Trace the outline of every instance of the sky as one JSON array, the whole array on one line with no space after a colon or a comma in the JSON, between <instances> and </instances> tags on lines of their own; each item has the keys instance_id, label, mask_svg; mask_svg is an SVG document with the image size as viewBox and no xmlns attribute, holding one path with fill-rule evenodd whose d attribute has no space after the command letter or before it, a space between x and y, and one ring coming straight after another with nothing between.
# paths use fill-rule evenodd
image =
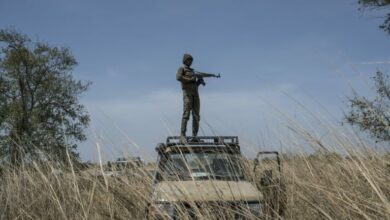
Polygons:
<instances>
[{"instance_id":1,"label":"sky","mask_svg":"<svg viewBox=\"0 0 390 220\"><path fill-rule=\"evenodd\" d=\"M46 42L53 46L69 47L79 63L73 72L75 79L92 82L90 89L80 98L80 102L86 106L91 115L91 124L87 130L88 140L78 146L82 159L96 161L101 151L103 161L124 155L141 156L149 161L155 158L154 148L158 142L164 142L167 135L178 135L182 111L182 97L180 85L175 78L176 71L180 67L183 53L191 53L194 58L193 66L196 70L222 74L221 79L207 79L207 85L200 88L201 104L201 135L238 135L243 143L243 151L249 156L259 149L278 148L289 148L281 143L289 134L284 131L292 120L309 127L318 124L318 117L338 127L347 109L347 98L354 90L363 95L372 96L372 86L370 78L378 69L388 73L390 61L390 36L378 28L383 20L380 11L358 10L357 0L337 0L321 1L299 0L290 3L285 1L181 0L154 1L148 0L137 1L123 0L112 1L94 0L0 0L0 28L13 28L30 36L33 40Z\"/></svg>"}]
</instances>

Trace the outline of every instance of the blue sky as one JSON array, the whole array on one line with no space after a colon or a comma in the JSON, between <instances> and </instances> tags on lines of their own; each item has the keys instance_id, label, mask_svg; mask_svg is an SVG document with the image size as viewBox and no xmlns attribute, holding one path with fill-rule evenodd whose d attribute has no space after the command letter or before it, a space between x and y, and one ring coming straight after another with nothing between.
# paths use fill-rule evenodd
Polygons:
<instances>
[{"instance_id":1,"label":"blue sky","mask_svg":"<svg viewBox=\"0 0 390 220\"><path fill-rule=\"evenodd\" d=\"M104 159L110 159L124 153L139 154L149 160L153 160L153 150L156 142L163 142L167 135L178 133L182 107L180 86L175 79L176 70L180 66L183 53L191 53L195 58L193 67L201 71L222 73L222 79L210 79L207 86L200 89L202 104L202 128L204 134L239 135L247 146L248 155L259 148L276 147L285 123L279 117L292 117L309 125L316 120L305 118L307 109L323 117L333 118L336 124L346 109L346 97L354 89L370 96L370 77L378 69L388 72L390 60L390 37L378 28L383 19L377 16L381 12L359 11L357 0L304 1L298 0L291 3L280 1L232 1L226 0L168 1L109 1L93 0L86 1L66 0L0 0L0 28L12 27L27 34L36 40L45 41L52 45L70 47L79 64L73 72L76 79L93 81L91 88L81 99L92 115L92 125L88 131L89 140L80 146L81 157L85 160L97 159L96 142L100 143Z\"/></svg>"}]
</instances>

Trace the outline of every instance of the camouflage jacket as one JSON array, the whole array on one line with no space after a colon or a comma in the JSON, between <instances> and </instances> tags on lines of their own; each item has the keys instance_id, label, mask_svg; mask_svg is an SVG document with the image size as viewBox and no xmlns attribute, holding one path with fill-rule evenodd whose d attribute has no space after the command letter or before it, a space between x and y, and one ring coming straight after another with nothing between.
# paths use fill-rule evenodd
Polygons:
<instances>
[{"instance_id":1,"label":"camouflage jacket","mask_svg":"<svg viewBox=\"0 0 390 220\"><path fill-rule=\"evenodd\" d=\"M198 93L198 89L199 83L193 76L193 69L184 66L179 68L176 75L176 79L181 82L181 84L183 92L185 92L191 94L196 94Z\"/></svg>"}]
</instances>

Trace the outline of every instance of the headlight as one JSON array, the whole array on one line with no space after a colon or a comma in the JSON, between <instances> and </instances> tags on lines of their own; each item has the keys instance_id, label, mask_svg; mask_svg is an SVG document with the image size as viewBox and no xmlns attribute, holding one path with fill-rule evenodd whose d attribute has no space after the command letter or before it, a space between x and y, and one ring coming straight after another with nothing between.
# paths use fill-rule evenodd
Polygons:
<instances>
[{"instance_id":1,"label":"headlight","mask_svg":"<svg viewBox=\"0 0 390 220\"><path fill-rule=\"evenodd\" d=\"M175 210L174 209L174 205L170 203L157 203L156 205L155 203L156 213L158 215L160 215L165 217L166 218L172 219L174 218L174 214Z\"/></svg>"},{"instance_id":2,"label":"headlight","mask_svg":"<svg viewBox=\"0 0 390 220\"><path fill-rule=\"evenodd\" d=\"M248 203L247 206L251 214L258 217L262 214L262 208L260 203L256 202L254 203Z\"/></svg>"}]
</instances>

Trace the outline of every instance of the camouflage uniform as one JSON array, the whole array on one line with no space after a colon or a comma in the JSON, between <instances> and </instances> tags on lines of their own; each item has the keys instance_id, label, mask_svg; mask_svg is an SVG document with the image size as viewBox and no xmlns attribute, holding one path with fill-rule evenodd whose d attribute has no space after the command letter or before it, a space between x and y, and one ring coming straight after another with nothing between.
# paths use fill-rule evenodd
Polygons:
<instances>
[{"instance_id":1,"label":"camouflage uniform","mask_svg":"<svg viewBox=\"0 0 390 220\"><path fill-rule=\"evenodd\" d=\"M198 92L198 88L200 83L193 75L193 69L185 65L179 68L176 75L176 79L181 82L182 89L183 93L183 113L181 127L181 136L186 136L186 129L188 120L192 111L192 117L193 121L192 126L192 136L196 137L199 129L200 113L200 101ZM188 59L193 59L191 55L185 54L183 58L183 64Z\"/></svg>"}]
</instances>

